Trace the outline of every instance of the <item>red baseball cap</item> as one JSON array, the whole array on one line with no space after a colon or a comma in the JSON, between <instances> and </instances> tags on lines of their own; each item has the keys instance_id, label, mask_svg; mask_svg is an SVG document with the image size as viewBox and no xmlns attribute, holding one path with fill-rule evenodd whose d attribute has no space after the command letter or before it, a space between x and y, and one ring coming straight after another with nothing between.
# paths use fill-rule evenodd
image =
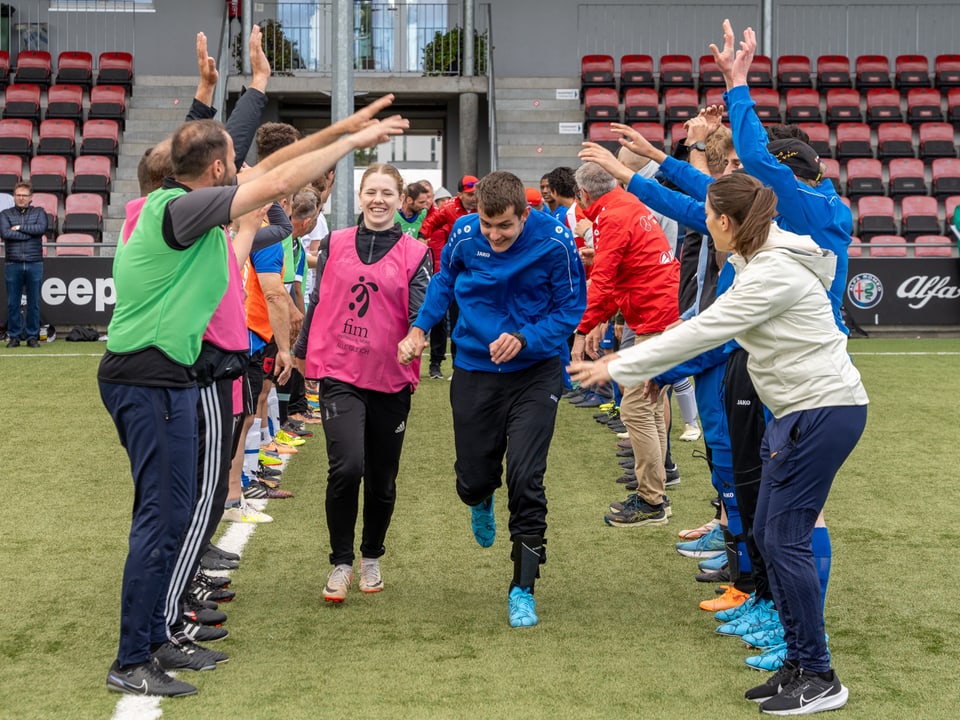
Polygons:
<instances>
[{"instance_id":1,"label":"red baseball cap","mask_svg":"<svg viewBox=\"0 0 960 720\"><path fill-rule=\"evenodd\" d=\"M540 191L534 188L528 188L525 189L527 203L532 206L538 206L542 204L543 200Z\"/></svg>"},{"instance_id":2,"label":"red baseball cap","mask_svg":"<svg viewBox=\"0 0 960 720\"><path fill-rule=\"evenodd\" d=\"M458 190L461 192L473 192L478 179L477 177L470 175L464 175L459 183Z\"/></svg>"}]
</instances>

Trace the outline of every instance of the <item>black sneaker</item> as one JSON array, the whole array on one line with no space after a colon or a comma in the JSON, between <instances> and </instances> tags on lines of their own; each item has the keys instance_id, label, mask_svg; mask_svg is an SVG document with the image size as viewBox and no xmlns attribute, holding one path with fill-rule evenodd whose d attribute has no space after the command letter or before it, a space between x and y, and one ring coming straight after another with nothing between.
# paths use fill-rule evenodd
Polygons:
<instances>
[{"instance_id":1,"label":"black sneaker","mask_svg":"<svg viewBox=\"0 0 960 720\"><path fill-rule=\"evenodd\" d=\"M209 575L201 569L197 573L193 581L205 587L221 589L225 589L229 587L232 579L228 576L219 576Z\"/></svg>"},{"instance_id":2,"label":"black sneaker","mask_svg":"<svg viewBox=\"0 0 960 720\"><path fill-rule=\"evenodd\" d=\"M39 342L37 338L31 338L26 339L27 346L31 348L40 348Z\"/></svg>"},{"instance_id":3,"label":"black sneaker","mask_svg":"<svg viewBox=\"0 0 960 720\"><path fill-rule=\"evenodd\" d=\"M603 517L607 525L617 527L638 527L652 525L666 525L668 521L664 504L652 506L636 496L636 502L625 504L624 508L618 512L611 512Z\"/></svg>"},{"instance_id":4,"label":"black sneaker","mask_svg":"<svg viewBox=\"0 0 960 720\"><path fill-rule=\"evenodd\" d=\"M725 567L719 570L702 572L696 575L695 578L698 582L711 583L729 583L731 579L729 573L728 567Z\"/></svg>"},{"instance_id":5,"label":"black sneaker","mask_svg":"<svg viewBox=\"0 0 960 720\"><path fill-rule=\"evenodd\" d=\"M440 365L430 365L429 371L429 375L430 379L443 379L443 376Z\"/></svg>"},{"instance_id":6,"label":"black sneaker","mask_svg":"<svg viewBox=\"0 0 960 720\"><path fill-rule=\"evenodd\" d=\"M620 458L634 458L634 451L631 446L631 448L626 448L617 450L616 456Z\"/></svg>"},{"instance_id":7,"label":"black sneaker","mask_svg":"<svg viewBox=\"0 0 960 720\"><path fill-rule=\"evenodd\" d=\"M16 348L20 346L20 339L10 338L6 344L6 348Z\"/></svg>"},{"instance_id":8,"label":"black sneaker","mask_svg":"<svg viewBox=\"0 0 960 720\"><path fill-rule=\"evenodd\" d=\"M681 483L681 478L677 467L674 463L672 466L665 466L666 481L665 486L675 486Z\"/></svg>"},{"instance_id":9,"label":"black sneaker","mask_svg":"<svg viewBox=\"0 0 960 720\"><path fill-rule=\"evenodd\" d=\"M792 661L785 659L781 668L770 676L764 683L747 690L744 694L745 698L759 703L778 695L784 687L788 685L798 677L800 671L799 666Z\"/></svg>"},{"instance_id":10,"label":"black sneaker","mask_svg":"<svg viewBox=\"0 0 960 720\"><path fill-rule=\"evenodd\" d=\"M639 500L639 496L635 493L633 493L624 501L611 503L610 508L610 513L616 513L620 512L630 503L636 504ZM664 496L663 505L665 514L668 518L672 516L672 509L669 498L665 494Z\"/></svg>"},{"instance_id":11,"label":"black sneaker","mask_svg":"<svg viewBox=\"0 0 960 720\"><path fill-rule=\"evenodd\" d=\"M213 553L207 552L201 558L200 565L203 570L233 570L239 568L239 563L233 560L223 558Z\"/></svg>"},{"instance_id":12,"label":"black sneaker","mask_svg":"<svg viewBox=\"0 0 960 720\"><path fill-rule=\"evenodd\" d=\"M246 499L268 499L268 488L258 480L251 480L249 484L241 490L243 495Z\"/></svg>"},{"instance_id":13,"label":"black sneaker","mask_svg":"<svg viewBox=\"0 0 960 720\"><path fill-rule=\"evenodd\" d=\"M619 465L624 468L635 468L635 457L622 457L618 459Z\"/></svg>"},{"instance_id":14,"label":"black sneaker","mask_svg":"<svg viewBox=\"0 0 960 720\"><path fill-rule=\"evenodd\" d=\"M619 484L627 484L635 481L636 477L635 473L631 471L632 472L626 472L621 476L617 478L616 482Z\"/></svg>"},{"instance_id":15,"label":"black sneaker","mask_svg":"<svg viewBox=\"0 0 960 720\"><path fill-rule=\"evenodd\" d=\"M125 670L121 670L119 664L115 661L108 673L106 680L107 689L111 691L134 695L164 696L173 697L191 695L197 692L196 687L173 678L165 674L156 659L152 658L149 661L129 667Z\"/></svg>"},{"instance_id":16,"label":"black sneaker","mask_svg":"<svg viewBox=\"0 0 960 720\"><path fill-rule=\"evenodd\" d=\"M212 642L226 638L229 634L228 629L221 627L212 627L189 622L185 622L182 631L186 636L195 642Z\"/></svg>"},{"instance_id":17,"label":"black sneaker","mask_svg":"<svg viewBox=\"0 0 960 720\"><path fill-rule=\"evenodd\" d=\"M234 561L240 561L240 555L236 553L225 550L212 543L208 543L207 550L208 553L213 553L222 558Z\"/></svg>"},{"instance_id":18,"label":"black sneaker","mask_svg":"<svg viewBox=\"0 0 960 720\"><path fill-rule=\"evenodd\" d=\"M183 608L183 618L185 622L211 626L218 626L227 620L227 615L221 611L209 609L197 600L188 595Z\"/></svg>"},{"instance_id":19,"label":"black sneaker","mask_svg":"<svg viewBox=\"0 0 960 720\"><path fill-rule=\"evenodd\" d=\"M621 433L626 432L626 427L624 423L618 418L607 423L607 427L614 433Z\"/></svg>"},{"instance_id":20,"label":"black sneaker","mask_svg":"<svg viewBox=\"0 0 960 720\"><path fill-rule=\"evenodd\" d=\"M230 602L235 596L235 592L218 587L211 587L195 580L190 587L190 594L202 602L211 601L215 603Z\"/></svg>"},{"instance_id":21,"label":"black sneaker","mask_svg":"<svg viewBox=\"0 0 960 720\"><path fill-rule=\"evenodd\" d=\"M277 478L282 476L282 471L274 467L268 467L259 462L258 468L255 474L261 478Z\"/></svg>"},{"instance_id":22,"label":"black sneaker","mask_svg":"<svg viewBox=\"0 0 960 720\"><path fill-rule=\"evenodd\" d=\"M195 643L183 633L179 633L152 653L153 656L165 671L170 671L184 669L199 671L214 670L218 664L214 656L215 651L208 651ZM215 655L226 657L222 652Z\"/></svg>"},{"instance_id":23,"label":"black sneaker","mask_svg":"<svg viewBox=\"0 0 960 720\"><path fill-rule=\"evenodd\" d=\"M782 715L792 715L809 714L842 708L846 703L848 698L848 689L842 685L833 670L829 670L829 679L825 679L818 673L808 673L800 669L792 681L782 687L779 693L760 704L760 711L767 714Z\"/></svg>"}]
</instances>

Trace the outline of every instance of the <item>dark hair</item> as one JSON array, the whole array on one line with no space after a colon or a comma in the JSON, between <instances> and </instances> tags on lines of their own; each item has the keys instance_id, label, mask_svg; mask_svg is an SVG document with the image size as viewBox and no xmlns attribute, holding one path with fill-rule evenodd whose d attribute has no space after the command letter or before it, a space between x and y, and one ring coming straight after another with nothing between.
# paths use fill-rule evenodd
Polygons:
<instances>
[{"instance_id":1,"label":"dark hair","mask_svg":"<svg viewBox=\"0 0 960 720\"><path fill-rule=\"evenodd\" d=\"M733 247L738 254L749 259L766 241L769 235L771 221L776 214L777 198L774 192L765 186L758 180L744 173L734 173L715 180L708 189L707 199L713 209L719 214L728 216L733 225Z\"/></svg>"},{"instance_id":2,"label":"dark hair","mask_svg":"<svg viewBox=\"0 0 960 720\"><path fill-rule=\"evenodd\" d=\"M575 197L576 191L576 184L574 170L569 167L562 166L554 169L547 175L547 182L551 192L563 198L571 198Z\"/></svg>"},{"instance_id":3,"label":"dark hair","mask_svg":"<svg viewBox=\"0 0 960 720\"><path fill-rule=\"evenodd\" d=\"M259 160L266 158L275 152L301 139L301 133L294 127L285 123L265 123L258 128L256 138L257 155Z\"/></svg>"},{"instance_id":4,"label":"dark hair","mask_svg":"<svg viewBox=\"0 0 960 720\"><path fill-rule=\"evenodd\" d=\"M228 137L222 123L212 120L186 121L172 136L170 153L173 175L182 179L193 179L198 177L218 158L225 164L233 165L233 158L227 158Z\"/></svg>"},{"instance_id":5,"label":"dark hair","mask_svg":"<svg viewBox=\"0 0 960 720\"><path fill-rule=\"evenodd\" d=\"M796 124L778 124L769 126L766 129L769 141L788 139L799 139L805 143L810 144L809 134Z\"/></svg>"},{"instance_id":6,"label":"dark hair","mask_svg":"<svg viewBox=\"0 0 960 720\"><path fill-rule=\"evenodd\" d=\"M410 198L415 201L422 195L427 194L428 190L419 182L415 182L408 185L403 191L403 195Z\"/></svg>"},{"instance_id":7,"label":"dark hair","mask_svg":"<svg viewBox=\"0 0 960 720\"><path fill-rule=\"evenodd\" d=\"M525 187L520 178L513 174L505 171L495 171L487 175L476 184L477 205L487 216L499 216L512 208L514 213L519 217L528 206Z\"/></svg>"},{"instance_id":8,"label":"dark hair","mask_svg":"<svg viewBox=\"0 0 960 720\"><path fill-rule=\"evenodd\" d=\"M147 149L138 164L137 171L137 177L141 196L145 196L162 186L164 178L173 174L173 168L171 158L171 140L167 138L156 145Z\"/></svg>"},{"instance_id":9,"label":"dark hair","mask_svg":"<svg viewBox=\"0 0 960 720\"><path fill-rule=\"evenodd\" d=\"M393 178L396 182L398 195L402 195L403 191L403 179L397 168L392 165L384 163L376 163L369 166L362 176L358 188L362 189L368 177L374 174L384 174Z\"/></svg>"}]
</instances>

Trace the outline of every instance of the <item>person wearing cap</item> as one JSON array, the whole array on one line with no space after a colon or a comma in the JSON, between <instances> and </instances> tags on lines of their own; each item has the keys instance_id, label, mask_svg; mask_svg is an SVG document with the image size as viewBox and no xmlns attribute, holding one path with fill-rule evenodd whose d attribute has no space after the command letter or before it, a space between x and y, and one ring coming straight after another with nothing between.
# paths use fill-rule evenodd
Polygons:
<instances>
[{"instance_id":1,"label":"person wearing cap","mask_svg":"<svg viewBox=\"0 0 960 720\"><path fill-rule=\"evenodd\" d=\"M543 197L538 189L526 187L525 191L527 202L532 209L544 212L544 204Z\"/></svg>"},{"instance_id":2,"label":"person wearing cap","mask_svg":"<svg viewBox=\"0 0 960 720\"><path fill-rule=\"evenodd\" d=\"M451 193L443 186L439 186L436 190L433 196L433 204L437 210L444 202L452 197Z\"/></svg>"},{"instance_id":3,"label":"person wearing cap","mask_svg":"<svg viewBox=\"0 0 960 720\"><path fill-rule=\"evenodd\" d=\"M475 190L478 178L471 175L464 175L459 182L457 196L447 201L435 212L428 215L420 227L419 238L427 242L431 250L435 274L442 272L441 253L447 242L455 222L461 217L476 211L477 204ZM430 352L429 375L430 379L443 379L441 364L446 355L448 334L447 329L447 318L442 318L430 332L431 354ZM452 303L449 312L449 320L451 331L456 323L458 314L457 304ZM456 345L451 342L451 356L456 357Z\"/></svg>"}]
</instances>

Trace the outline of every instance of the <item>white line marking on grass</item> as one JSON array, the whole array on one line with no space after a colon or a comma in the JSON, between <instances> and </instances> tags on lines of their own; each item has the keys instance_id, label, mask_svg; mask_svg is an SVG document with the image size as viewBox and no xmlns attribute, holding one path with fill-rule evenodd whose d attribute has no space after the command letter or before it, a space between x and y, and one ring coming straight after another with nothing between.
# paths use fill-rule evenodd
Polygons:
<instances>
[{"instance_id":1,"label":"white line marking on grass","mask_svg":"<svg viewBox=\"0 0 960 720\"><path fill-rule=\"evenodd\" d=\"M851 352L851 356L956 356L960 355L960 352L945 351L943 352Z\"/></svg>"},{"instance_id":2,"label":"white line marking on grass","mask_svg":"<svg viewBox=\"0 0 960 720\"><path fill-rule=\"evenodd\" d=\"M18 353L0 354L0 359L26 359L49 358L78 357L102 357L103 353L50 353L24 354Z\"/></svg>"}]
</instances>

